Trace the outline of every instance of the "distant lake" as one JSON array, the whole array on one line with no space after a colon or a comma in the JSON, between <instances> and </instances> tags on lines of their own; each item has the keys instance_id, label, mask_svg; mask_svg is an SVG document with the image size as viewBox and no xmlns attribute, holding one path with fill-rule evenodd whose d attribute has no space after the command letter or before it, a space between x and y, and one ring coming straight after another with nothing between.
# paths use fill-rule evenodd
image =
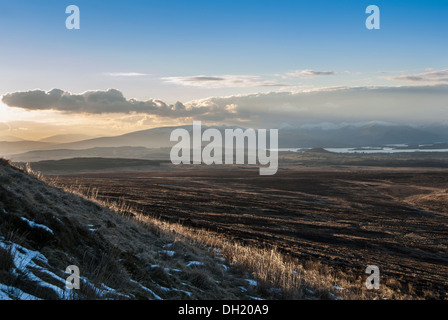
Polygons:
<instances>
[{"instance_id":1,"label":"distant lake","mask_svg":"<svg viewBox=\"0 0 448 320\"><path fill-rule=\"evenodd\" d=\"M328 151L336 153L347 153L351 154L356 153L364 154L383 153L405 153L426 152L448 152L448 148L442 149L398 149L390 147L380 147L376 148L370 147L366 147L364 148L322 148ZM278 151L281 152L302 152L312 149L310 148L279 148Z\"/></svg>"}]
</instances>

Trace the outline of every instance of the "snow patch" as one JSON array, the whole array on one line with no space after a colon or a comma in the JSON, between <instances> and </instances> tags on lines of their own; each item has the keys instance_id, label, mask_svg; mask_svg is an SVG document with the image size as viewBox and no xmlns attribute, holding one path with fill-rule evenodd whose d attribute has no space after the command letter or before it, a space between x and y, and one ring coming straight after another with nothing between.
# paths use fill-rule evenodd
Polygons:
<instances>
[{"instance_id":1,"label":"snow patch","mask_svg":"<svg viewBox=\"0 0 448 320\"><path fill-rule=\"evenodd\" d=\"M95 226L92 224L88 224L87 226L90 232L94 232L97 231L97 227L96 229Z\"/></svg>"},{"instance_id":2,"label":"snow patch","mask_svg":"<svg viewBox=\"0 0 448 320\"><path fill-rule=\"evenodd\" d=\"M256 286L258 285L257 281L250 279L245 279L248 283L250 286Z\"/></svg>"},{"instance_id":3,"label":"snow patch","mask_svg":"<svg viewBox=\"0 0 448 320\"><path fill-rule=\"evenodd\" d=\"M204 266L204 263L197 261L190 261L186 266L186 267L195 266Z\"/></svg>"},{"instance_id":4,"label":"snow patch","mask_svg":"<svg viewBox=\"0 0 448 320\"><path fill-rule=\"evenodd\" d=\"M174 251L165 250L161 250L160 253L166 254L167 256L172 257L173 257L176 252Z\"/></svg>"},{"instance_id":5,"label":"snow patch","mask_svg":"<svg viewBox=\"0 0 448 320\"><path fill-rule=\"evenodd\" d=\"M37 251L27 249L17 244L0 242L0 246L7 250L10 249L13 257L15 269L12 273L17 276L19 275L18 270L30 280L36 282L39 286L48 288L54 291L58 295L60 299L67 299L73 296L73 292L65 287L65 280L48 270L36 264L35 260L48 265L48 260L44 255ZM63 289L57 286L51 284L44 281L33 273L32 270L36 270L48 274L53 278L63 283Z\"/></svg>"},{"instance_id":6,"label":"snow patch","mask_svg":"<svg viewBox=\"0 0 448 320\"><path fill-rule=\"evenodd\" d=\"M174 288L167 288L160 285L157 286L162 290L166 292L172 291L185 293L186 294L190 297L192 294L192 293L187 291Z\"/></svg>"},{"instance_id":7,"label":"snow patch","mask_svg":"<svg viewBox=\"0 0 448 320\"><path fill-rule=\"evenodd\" d=\"M37 228L42 229L52 234L54 234L53 230L52 230L46 226L41 224L38 224L33 221L27 219L23 217L21 217L21 220L27 222L30 227L33 228Z\"/></svg>"},{"instance_id":8,"label":"snow patch","mask_svg":"<svg viewBox=\"0 0 448 320\"><path fill-rule=\"evenodd\" d=\"M313 291L309 289L305 289L305 290L308 294L313 295L315 294L314 291Z\"/></svg>"},{"instance_id":9,"label":"snow patch","mask_svg":"<svg viewBox=\"0 0 448 320\"><path fill-rule=\"evenodd\" d=\"M55 216L51 217L60 223L60 224L64 225L64 223L57 217Z\"/></svg>"},{"instance_id":10,"label":"snow patch","mask_svg":"<svg viewBox=\"0 0 448 320\"><path fill-rule=\"evenodd\" d=\"M155 293L150 289L131 279L130 281L135 284L137 284L140 288L149 293L157 300L163 300L162 298Z\"/></svg>"},{"instance_id":11,"label":"snow patch","mask_svg":"<svg viewBox=\"0 0 448 320\"><path fill-rule=\"evenodd\" d=\"M337 296L330 292L329 295L332 299L336 300L340 300L339 299Z\"/></svg>"},{"instance_id":12,"label":"snow patch","mask_svg":"<svg viewBox=\"0 0 448 320\"><path fill-rule=\"evenodd\" d=\"M0 300L15 300L13 299L20 300L43 300L41 299L24 292L21 290L17 288L11 286L7 286L3 284L0 283Z\"/></svg>"}]
</instances>

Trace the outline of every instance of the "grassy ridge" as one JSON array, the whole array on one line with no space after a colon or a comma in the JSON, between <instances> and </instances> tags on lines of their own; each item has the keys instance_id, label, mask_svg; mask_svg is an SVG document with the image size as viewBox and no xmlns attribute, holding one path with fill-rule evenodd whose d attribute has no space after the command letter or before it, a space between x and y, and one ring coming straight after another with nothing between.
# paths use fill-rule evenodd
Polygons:
<instances>
[{"instance_id":1,"label":"grassy ridge","mask_svg":"<svg viewBox=\"0 0 448 320\"><path fill-rule=\"evenodd\" d=\"M165 232L153 226L139 222L126 207L106 206L74 192L65 191L36 178L28 166L26 171L12 167L5 159L0 162L0 299L166 299L248 299L259 294L257 287L249 286L247 281L251 276L237 268L224 264L219 255L210 248L193 246L171 232ZM79 267L82 279L81 290L69 291L65 290L65 268L71 264Z\"/></svg>"}]
</instances>

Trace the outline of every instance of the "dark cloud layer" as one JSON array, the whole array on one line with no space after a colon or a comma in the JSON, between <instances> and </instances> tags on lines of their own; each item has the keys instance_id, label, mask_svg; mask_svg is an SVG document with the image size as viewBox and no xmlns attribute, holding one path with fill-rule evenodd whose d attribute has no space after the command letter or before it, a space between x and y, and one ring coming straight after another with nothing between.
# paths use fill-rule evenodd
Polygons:
<instances>
[{"instance_id":1,"label":"dark cloud layer","mask_svg":"<svg viewBox=\"0 0 448 320\"><path fill-rule=\"evenodd\" d=\"M234 106L233 110L236 114L236 118L254 122L258 125L267 125L285 122L296 124L327 122L345 122L382 121L406 124L432 123L448 119L448 85L435 85L431 86L368 87L349 87L327 88L312 90L308 92L277 92L227 97L219 97L188 103L198 107L205 106L221 109L225 106Z\"/></svg>"},{"instance_id":2,"label":"dark cloud layer","mask_svg":"<svg viewBox=\"0 0 448 320\"><path fill-rule=\"evenodd\" d=\"M11 93L3 95L3 102L9 106L32 110L56 110L69 113L101 114L106 113L151 115L174 119L187 118L198 120L219 122L262 125L285 122L296 123L303 123L380 120L401 123L420 123L437 122L443 119L448 119L448 85L435 85L431 86L369 87L346 87L317 89L307 92L276 92L224 97L216 97L183 103L168 104L159 100L140 101L135 99L126 99L120 91L113 89L105 91L91 91L80 94L74 94L57 89L46 92L39 90Z\"/></svg>"},{"instance_id":3,"label":"dark cloud layer","mask_svg":"<svg viewBox=\"0 0 448 320\"><path fill-rule=\"evenodd\" d=\"M139 101L135 99L126 99L120 91L113 89L105 91L89 91L82 94L74 94L58 89L54 89L48 92L37 90L22 92L9 93L3 96L2 102L11 107L17 107L29 110L53 110L71 113L85 113L92 114L115 113L126 113L124 114L137 113L175 118L182 117L190 117L194 116L205 115L210 112L217 112L224 116L226 112L224 107L222 111L215 108L202 107L188 108L180 102L173 104L167 104L163 101L157 100Z\"/></svg>"}]
</instances>

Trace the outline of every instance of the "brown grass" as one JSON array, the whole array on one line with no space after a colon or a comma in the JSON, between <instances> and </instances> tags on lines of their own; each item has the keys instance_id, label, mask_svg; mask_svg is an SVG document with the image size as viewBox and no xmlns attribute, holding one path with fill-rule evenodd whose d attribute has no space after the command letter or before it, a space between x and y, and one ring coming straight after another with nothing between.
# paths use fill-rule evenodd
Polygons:
<instances>
[{"instance_id":1,"label":"brown grass","mask_svg":"<svg viewBox=\"0 0 448 320\"><path fill-rule=\"evenodd\" d=\"M236 285L243 284L248 275L234 268L224 273L219 261L208 248L192 246L185 236L162 230L155 224L142 223L124 199L114 202L104 203L96 200L96 190L89 190L87 197L72 189L68 192L45 183L40 175L13 168L5 161L0 164L0 211L4 209L9 213L0 215L0 235L4 241L20 244L28 249L40 251L48 260L48 264L41 265L62 278L66 277L63 272L68 265L78 265L82 276L90 282L81 282L81 290L73 294L72 299L153 299L159 297L166 299L243 299L248 297ZM54 291L27 280L26 273L15 278L10 271L11 257L7 250L2 250L2 283L12 286L40 298L53 300L58 298ZM48 226L55 234L51 234L43 230L30 228L23 218ZM117 290L117 294L100 295L102 283ZM38 270L30 270L36 275L47 280L51 283L57 283ZM185 267L189 261L200 261L204 267ZM177 252L173 257L162 253L165 247Z\"/></svg>"},{"instance_id":2,"label":"brown grass","mask_svg":"<svg viewBox=\"0 0 448 320\"><path fill-rule=\"evenodd\" d=\"M280 252L274 248L262 248L239 243L220 234L208 230L193 228L177 223L164 221L156 217L152 217L144 214L122 198L115 201L108 200L104 201L98 199L98 189L89 189L85 192L81 185L69 188L70 192L86 196L91 200L108 207L118 213L142 224L154 233L170 238L174 241L184 241L192 245L212 250L214 254L225 259L227 263L236 266L244 272L248 273L258 281L257 292L265 297L275 299L341 299L411 299L411 296L392 289L387 284L383 284L380 290L376 291L367 290L364 283L365 278L356 278L352 275L331 272L327 266L318 261L309 261L302 262ZM205 289L209 283L207 275L204 271L195 270L191 275L191 279L196 285Z\"/></svg>"},{"instance_id":3,"label":"brown grass","mask_svg":"<svg viewBox=\"0 0 448 320\"><path fill-rule=\"evenodd\" d=\"M29 166L23 168L28 175L24 177L20 171L10 172L6 175L0 174L2 184L0 190L0 210L5 207L13 213L9 218L4 216L0 229L2 234L13 231L22 241L33 247L38 246L49 259L53 266L63 270L68 264L75 264L81 267L83 274L96 284L104 283L136 298L149 297L129 280L135 280L164 298L175 299L229 299L248 298L237 287L247 285L246 279L256 279L258 286L248 288L247 295L257 295L272 299L388 299L409 299L413 297L403 293L392 283L384 283L379 291L369 291L364 286L365 277L331 271L325 264L313 260L302 261L280 252L276 248L247 245L215 232L186 226L180 223L170 222L146 215L123 198L105 201L98 199L98 189L85 189L75 184L62 190L55 179L46 181L58 188L51 188L40 180L45 180L40 174L33 172ZM57 236L44 241L21 224L16 211L22 215L52 228ZM84 284L81 296L86 299L98 299L98 291ZM176 254L172 257L160 253L164 245L171 245ZM203 267L184 267L188 261L200 261ZM98 232L89 232L87 225L97 226ZM230 264L230 270L225 272L220 263ZM8 253L1 252L5 257L5 269L8 265ZM72 257L63 256L69 251ZM43 211L35 208L47 208ZM51 212L44 211L51 208Z\"/></svg>"},{"instance_id":4,"label":"brown grass","mask_svg":"<svg viewBox=\"0 0 448 320\"><path fill-rule=\"evenodd\" d=\"M368 291L364 284L365 279L351 279L351 276L343 273L335 274L320 262L310 261L303 263L284 254L279 252L274 248L262 248L240 244L239 242L230 240L219 234L204 230L199 230L174 223L166 222L134 212L137 220L153 228L161 230L164 234L183 239L197 246L212 247L215 253L222 256L227 262L238 267L252 275L259 283L258 289L268 298L294 299L313 298L320 299L333 299L337 297L343 299L408 299L412 297L392 291L387 285L383 285L379 291ZM344 289L336 291L335 286ZM275 289L281 289L281 294Z\"/></svg>"}]
</instances>

